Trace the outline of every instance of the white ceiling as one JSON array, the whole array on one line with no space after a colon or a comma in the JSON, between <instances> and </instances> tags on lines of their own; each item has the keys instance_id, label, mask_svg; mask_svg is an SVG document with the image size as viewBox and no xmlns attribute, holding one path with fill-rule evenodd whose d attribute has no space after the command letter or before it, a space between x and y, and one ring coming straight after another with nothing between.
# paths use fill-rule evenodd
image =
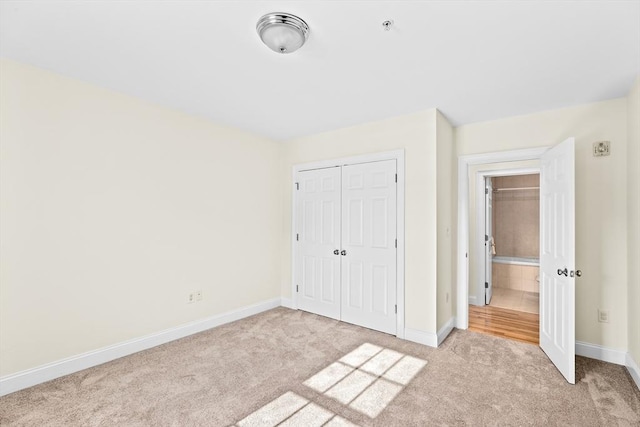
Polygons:
<instances>
[{"instance_id":1,"label":"white ceiling","mask_svg":"<svg viewBox=\"0 0 640 427\"><path fill-rule=\"evenodd\" d=\"M282 140L436 107L457 125L625 96L640 71L640 1L478 1L56 1L5 1L0 2L0 55L50 70L278 140ZM277 55L261 43L254 28L261 15L277 10L299 15L312 28L308 43L294 54ZM381 23L392 18L395 24L391 31L383 31Z\"/></svg>"}]
</instances>

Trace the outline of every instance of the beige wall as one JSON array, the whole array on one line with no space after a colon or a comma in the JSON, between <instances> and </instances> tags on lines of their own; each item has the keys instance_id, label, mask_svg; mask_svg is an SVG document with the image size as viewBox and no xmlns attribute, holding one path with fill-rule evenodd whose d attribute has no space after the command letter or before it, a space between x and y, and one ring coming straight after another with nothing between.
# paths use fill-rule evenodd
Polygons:
<instances>
[{"instance_id":1,"label":"beige wall","mask_svg":"<svg viewBox=\"0 0 640 427\"><path fill-rule=\"evenodd\" d=\"M539 190L534 188L539 187L539 174L532 175L521 175L498 177L492 178L493 189L526 188L521 190L493 191L493 213L492 217L493 225L492 229L495 242L496 256L530 257L539 258Z\"/></svg>"},{"instance_id":2,"label":"beige wall","mask_svg":"<svg viewBox=\"0 0 640 427\"><path fill-rule=\"evenodd\" d=\"M628 150L627 154L628 208L628 281L629 286L628 295L628 332L629 351L638 366L640 366L640 77L639 75L627 98Z\"/></svg>"},{"instance_id":3,"label":"beige wall","mask_svg":"<svg viewBox=\"0 0 640 427\"><path fill-rule=\"evenodd\" d=\"M0 225L2 261L0 268L0 377L15 372L279 296L291 298L291 169L294 164L404 148L406 156L406 327L432 333L449 321L455 297L453 256L455 231L455 159L449 147L453 138L457 156L553 145L572 135L576 137L577 266L585 272L577 288L577 340L617 348L629 348L636 361L640 361L640 298L639 247L640 91L637 81L628 98L464 126L454 130L439 112L432 110L297 139L280 145L261 138L24 65L4 60L0 61ZM591 142L611 140L612 156L592 158ZM483 165L481 170L537 166L538 162ZM187 305L187 293L202 288L204 301ZM597 323L596 308L610 309L610 324ZM470 198L470 244L473 249L475 197ZM470 172L471 190L475 189L475 167ZM470 259L470 279L474 277L474 262Z\"/></svg>"},{"instance_id":4,"label":"beige wall","mask_svg":"<svg viewBox=\"0 0 640 427\"><path fill-rule=\"evenodd\" d=\"M465 155L554 145L572 136L576 138L576 267L583 271L583 277L577 281L576 298L576 340L619 349L627 349L627 242L627 100L623 98L608 101L528 115L462 126L455 130L457 155ZM610 156L597 158L592 156L592 143L601 140L611 140L612 152ZM609 309L610 313L610 323L598 323L597 318L597 308ZM470 267L475 262L470 259Z\"/></svg>"},{"instance_id":5,"label":"beige wall","mask_svg":"<svg viewBox=\"0 0 640 427\"><path fill-rule=\"evenodd\" d=\"M427 332L436 332L437 231L436 160L436 109L404 116L318 134L289 141L284 144L283 188L284 194L284 220L282 228L282 295L291 299L291 192L292 186L291 173L294 165L304 163L399 149L405 150L405 319L406 327Z\"/></svg>"},{"instance_id":6,"label":"beige wall","mask_svg":"<svg viewBox=\"0 0 640 427\"><path fill-rule=\"evenodd\" d=\"M437 111L436 120L437 198L437 331L441 328L452 318L454 302L452 295L455 282L454 252L455 248L454 242L455 236L454 222L456 217L455 210L455 203L457 190L454 186L456 166L456 160L454 154L453 128L448 121L441 113Z\"/></svg>"},{"instance_id":7,"label":"beige wall","mask_svg":"<svg viewBox=\"0 0 640 427\"><path fill-rule=\"evenodd\" d=\"M225 127L18 63L3 60L0 64L0 94L1 187L0 224L2 263L0 267L0 372L1 376L280 296L279 276L281 208L280 201L279 145L259 137ZM201 288L204 301L187 305L187 293Z\"/></svg>"}]
</instances>

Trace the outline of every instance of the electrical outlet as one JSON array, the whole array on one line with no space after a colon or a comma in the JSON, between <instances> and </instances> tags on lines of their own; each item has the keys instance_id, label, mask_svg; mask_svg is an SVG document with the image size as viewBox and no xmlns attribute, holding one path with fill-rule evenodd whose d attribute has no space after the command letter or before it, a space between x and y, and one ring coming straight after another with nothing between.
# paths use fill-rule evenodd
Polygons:
<instances>
[{"instance_id":1,"label":"electrical outlet","mask_svg":"<svg viewBox=\"0 0 640 427\"><path fill-rule=\"evenodd\" d=\"M202 290L197 290L195 293L196 297L196 301L202 301L203 297Z\"/></svg>"},{"instance_id":2,"label":"electrical outlet","mask_svg":"<svg viewBox=\"0 0 640 427\"><path fill-rule=\"evenodd\" d=\"M598 321L601 323L608 323L609 321L609 311L607 310L598 309Z\"/></svg>"},{"instance_id":3,"label":"electrical outlet","mask_svg":"<svg viewBox=\"0 0 640 427\"><path fill-rule=\"evenodd\" d=\"M605 156L609 156L610 154L610 141L599 141L593 143L593 156L596 157Z\"/></svg>"},{"instance_id":4,"label":"electrical outlet","mask_svg":"<svg viewBox=\"0 0 640 427\"><path fill-rule=\"evenodd\" d=\"M192 292L188 294L188 298L187 303L190 304L195 302L196 300L196 294L193 292Z\"/></svg>"}]
</instances>

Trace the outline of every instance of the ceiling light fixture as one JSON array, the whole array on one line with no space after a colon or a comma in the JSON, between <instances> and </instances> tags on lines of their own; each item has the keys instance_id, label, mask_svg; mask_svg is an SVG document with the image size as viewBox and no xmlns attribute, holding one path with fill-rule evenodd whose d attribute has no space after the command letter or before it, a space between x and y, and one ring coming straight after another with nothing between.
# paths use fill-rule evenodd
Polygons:
<instances>
[{"instance_id":1,"label":"ceiling light fixture","mask_svg":"<svg viewBox=\"0 0 640 427\"><path fill-rule=\"evenodd\" d=\"M262 41L271 49L276 52L284 54L293 52L300 48L305 43L309 36L309 26L300 18L291 14L279 12L274 12L263 16L257 21L256 29Z\"/></svg>"}]
</instances>

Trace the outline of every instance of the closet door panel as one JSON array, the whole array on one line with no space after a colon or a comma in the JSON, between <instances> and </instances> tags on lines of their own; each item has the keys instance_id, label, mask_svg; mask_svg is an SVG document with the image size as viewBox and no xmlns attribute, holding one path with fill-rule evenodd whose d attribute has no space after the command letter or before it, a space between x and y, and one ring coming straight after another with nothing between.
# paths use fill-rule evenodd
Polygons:
<instances>
[{"instance_id":1,"label":"closet door panel","mask_svg":"<svg viewBox=\"0 0 640 427\"><path fill-rule=\"evenodd\" d=\"M341 172L339 167L299 172L298 174L299 188L296 192L296 205L298 237L296 252L296 283L298 285L297 300L299 309L340 320L341 256L333 253L340 248L341 194Z\"/></svg>"},{"instance_id":2,"label":"closet door panel","mask_svg":"<svg viewBox=\"0 0 640 427\"><path fill-rule=\"evenodd\" d=\"M349 308L358 310L363 308L364 299L363 296L363 281L364 277L363 272L363 263L359 261L353 261L351 262L345 263L346 273L348 277L348 283L350 284L346 302Z\"/></svg>"},{"instance_id":3,"label":"closet door panel","mask_svg":"<svg viewBox=\"0 0 640 427\"><path fill-rule=\"evenodd\" d=\"M341 320L392 334L396 334L396 316L395 312L396 298L396 164L395 160L384 161L343 166L342 171L342 233L344 237L341 248L346 252L342 257L342 301Z\"/></svg>"}]
</instances>

